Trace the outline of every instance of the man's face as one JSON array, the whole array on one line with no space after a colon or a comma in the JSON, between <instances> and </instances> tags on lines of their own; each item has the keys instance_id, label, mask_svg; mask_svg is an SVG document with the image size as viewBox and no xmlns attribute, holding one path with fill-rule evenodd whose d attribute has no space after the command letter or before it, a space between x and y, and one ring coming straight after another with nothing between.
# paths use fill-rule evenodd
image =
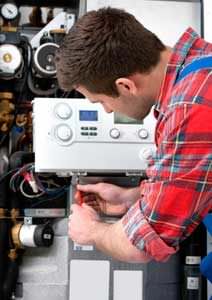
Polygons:
<instances>
[{"instance_id":1,"label":"man's face","mask_svg":"<svg viewBox=\"0 0 212 300\"><path fill-rule=\"evenodd\" d=\"M132 96L132 95L127 97L123 96L113 97L102 94L95 94L90 92L85 88L82 86L77 87L77 91L84 95L91 103L100 103L103 107L104 109L107 113L116 112L120 113L132 118L136 119L141 120L148 114L151 107L146 107L146 103L145 99L137 96Z\"/></svg>"}]
</instances>

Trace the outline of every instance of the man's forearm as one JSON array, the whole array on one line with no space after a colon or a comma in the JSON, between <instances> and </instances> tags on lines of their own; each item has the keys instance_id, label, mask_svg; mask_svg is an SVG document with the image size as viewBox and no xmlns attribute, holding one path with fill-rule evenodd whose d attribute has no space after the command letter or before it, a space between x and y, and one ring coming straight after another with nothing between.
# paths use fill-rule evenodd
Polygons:
<instances>
[{"instance_id":1,"label":"man's forearm","mask_svg":"<svg viewBox=\"0 0 212 300\"><path fill-rule=\"evenodd\" d=\"M134 246L131 243L127 238L123 228L121 220L119 221L113 224L109 224L101 222L97 222L93 240L96 248L114 258L121 261L146 263L152 259L144 252L139 250Z\"/></svg>"},{"instance_id":2,"label":"man's forearm","mask_svg":"<svg viewBox=\"0 0 212 300\"><path fill-rule=\"evenodd\" d=\"M133 187L135 188L130 188L126 189L124 196L124 201L127 208L127 209L133 205L140 197L140 187Z\"/></svg>"}]
</instances>

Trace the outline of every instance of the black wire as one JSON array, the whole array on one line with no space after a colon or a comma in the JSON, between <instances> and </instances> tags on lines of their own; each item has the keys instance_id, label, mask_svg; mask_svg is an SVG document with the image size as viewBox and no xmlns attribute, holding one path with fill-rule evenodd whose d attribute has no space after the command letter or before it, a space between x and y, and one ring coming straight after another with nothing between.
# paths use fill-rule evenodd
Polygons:
<instances>
[{"instance_id":1,"label":"black wire","mask_svg":"<svg viewBox=\"0 0 212 300\"><path fill-rule=\"evenodd\" d=\"M0 183L5 180L7 176L8 176L12 173L20 169L18 168L14 168L16 169L13 169L9 171L0 177Z\"/></svg>"},{"instance_id":2,"label":"black wire","mask_svg":"<svg viewBox=\"0 0 212 300\"><path fill-rule=\"evenodd\" d=\"M9 133L8 131L7 133L3 133L3 135L0 140L0 146L2 146L6 139Z\"/></svg>"},{"instance_id":3,"label":"black wire","mask_svg":"<svg viewBox=\"0 0 212 300\"><path fill-rule=\"evenodd\" d=\"M32 47L30 43L27 38L28 37L22 36L21 37L21 41L20 45L24 50L24 60L23 77L22 82L20 86L19 92L19 96L16 102L19 103L20 100L24 89L26 85L27 81L28 73L28 68L30 71L30 69L32 65L32 58L33 52ZM29 51L30 53L30 61L29 58Z\"/></svg>"},{"instance_id":4,"label":"black wire","mask_svg":"<svg viewBox=\"0 0 212 300\"><path fill-rule=\"evenodd\" d=\"M59 199L62 195L66 193L66 190L63 190L54 197L43 198L42 200L40 197L40 200L35 202L35 203L31 205L32 208L38 206L39 204L43 204L43 203L55 200Z\"/></svg>"}]
</instances>

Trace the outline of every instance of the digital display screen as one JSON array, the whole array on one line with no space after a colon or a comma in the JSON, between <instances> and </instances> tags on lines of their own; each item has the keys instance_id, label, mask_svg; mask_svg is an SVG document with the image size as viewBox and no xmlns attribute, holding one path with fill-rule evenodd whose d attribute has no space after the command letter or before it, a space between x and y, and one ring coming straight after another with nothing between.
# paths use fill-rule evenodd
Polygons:
<instances>
[{"instance_id":1,"label":"digital display screen","mask_svg":"<svg viewBox=\"0 0 212 300\"><path fill-rule=\"evenodd\" d=\"M98 112L93 110L80 110L79 113L79 117L80 121L98 121Z\"/></svg>"},{"instance_id":2,"label":"digital display screen","mask_svg":"<svg viewBox=\"0 0 212 300\"><path fill-rule=\"evenodd\" d=\"M143 120L137 120L129 117L122 114L116 113L114 113L114 123L117 124L143 124Z\"/></svg>"}]
</instances>

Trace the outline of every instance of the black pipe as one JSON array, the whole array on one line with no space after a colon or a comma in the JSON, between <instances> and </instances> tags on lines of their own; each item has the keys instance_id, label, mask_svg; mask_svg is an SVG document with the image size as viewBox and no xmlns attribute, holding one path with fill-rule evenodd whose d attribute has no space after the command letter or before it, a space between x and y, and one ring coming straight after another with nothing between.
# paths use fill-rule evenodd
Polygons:
<instances>
[{"instance_id":1,"label":"black pipe","mask_svg":"<svg viewBox=\"0 0 212 300\"><path fill-rule=\"evenodd\" d=\"M10 259L7 269L3 286L3 298L0 299L6 300L10 300L12 295L15 290L17 279L18 281L19 271L19 264L17 259Z\"/></svg>"},{"instance_id":2,"label":"black pipe","mask_svg":"<svg viewBox=\"0 0 212 300\"><path fill-rule=\"evenodd\" d=\"M16 284L19 274L19 263L20 257L16 259L16 252L14 249L10 249L10 253L8 258L8 253L7 249L14 247L11 236L10 241L9 245L9 239L12 223L8 221L7 226L9 227L2 228L2 231L0 231L0 300L10 300L12 295L15 290ZM11 217L12 215L12 210L15 209L19 212L20 206L20 202L16 194L12 190L8 190L8 181L7 177L1 182L2 188L0 191L0 207L5 207L11 210ZM9 161L10 169L14 169L21 168L25 164L30 163L34 161L34 154L29 152L21 151L17 151L11 155ZM9 203L6 202L6 194L9 199Z\"/></svg>"},{"instance_id":3,"label":"black pipe","mask_svg":"<svg viewBox=\"0 0 212 300\"><path fill-rule=\"evenodd\" d=\"M1 300L5 299L9 299L9 293L11 296L11 289L14 289L14 280L17 280L18 268L17 262L9 260L8 255L8 250L11 245L9 240L11 227L11 221L9 218L9 214L8 212L11 205L10 200L8 203L9 195L8 191L9 177L11 176L7 176L7 173L2 174L0 184L0 298ZM12 206L16 208L18 203L17 201L13 201ZM7 278L11 275L11 279ZM14 166L16 164L13 162Z\"/></svg>"},{"instance_id":4,"label":"black pipe","mask_svg":"<svg viewBox=\"0 0 212 300\"><path fill-rule=\"evenodd\" d=\"M8 180L6 176L5 178L0 181L0 208L4 209L7 208L7 194Z\"/></svg>"},{"instance_id":5,"label":"black pipe","mask_svg":"<svg viewBox=\"0 0 212 300\"><path fill-rule=\"evenodd\" d=\"M8 261L7 252L9 245L9 219L7 218L8 208L8 201L7 196L8 196L7 192L8 186L8 159L4 159L7 157L7 152L6 148L2 148L1 150L0 159L1 168L0 175L0 299L3 299L3 284L5 276L5 273L7 269L7 265Z\"/></svg>"},{"instance_id":6,"label":"black pipe","mask_svg":"<svg viewBox=\"0 0 212 300\"><path fill-rule=\"evenodd\" d=\"M6 211L7 205L7 192L8 180L6 176L1 178L3 179L0 182L0 299L3 299L3 286L4 278L7 266L8 259L7 256L7 251L9 244L9 240L8 236L9 230L9 223L7 218L6 220L6 215L7 209Z\"/></svg>"},{"instance_id":7,"label":"black pipe","mask_svg":"<svg viewBox=\"0 0 212 300\"><path fill-rule=\"evenodd\" d=\"M3 296L3 283L5 278L5 274L7 269L8 258L7 255L8 243L9 245L8 237L9 225L7 220L1 217L0 222L0 299L4 299Z\"/></svg>"},{"instance_id":8,"label":"black pipe","mask_svg":"<svg viewBox=\"0 0 212 300\"><path fill-rule=\"evenodd\" d=\"M34 162L34 153L30 152L22 151L16 151L11 155L9 160L10 168L11 169L21 168L23 165L29 163Z\"/></svg>"}]
</instances>

